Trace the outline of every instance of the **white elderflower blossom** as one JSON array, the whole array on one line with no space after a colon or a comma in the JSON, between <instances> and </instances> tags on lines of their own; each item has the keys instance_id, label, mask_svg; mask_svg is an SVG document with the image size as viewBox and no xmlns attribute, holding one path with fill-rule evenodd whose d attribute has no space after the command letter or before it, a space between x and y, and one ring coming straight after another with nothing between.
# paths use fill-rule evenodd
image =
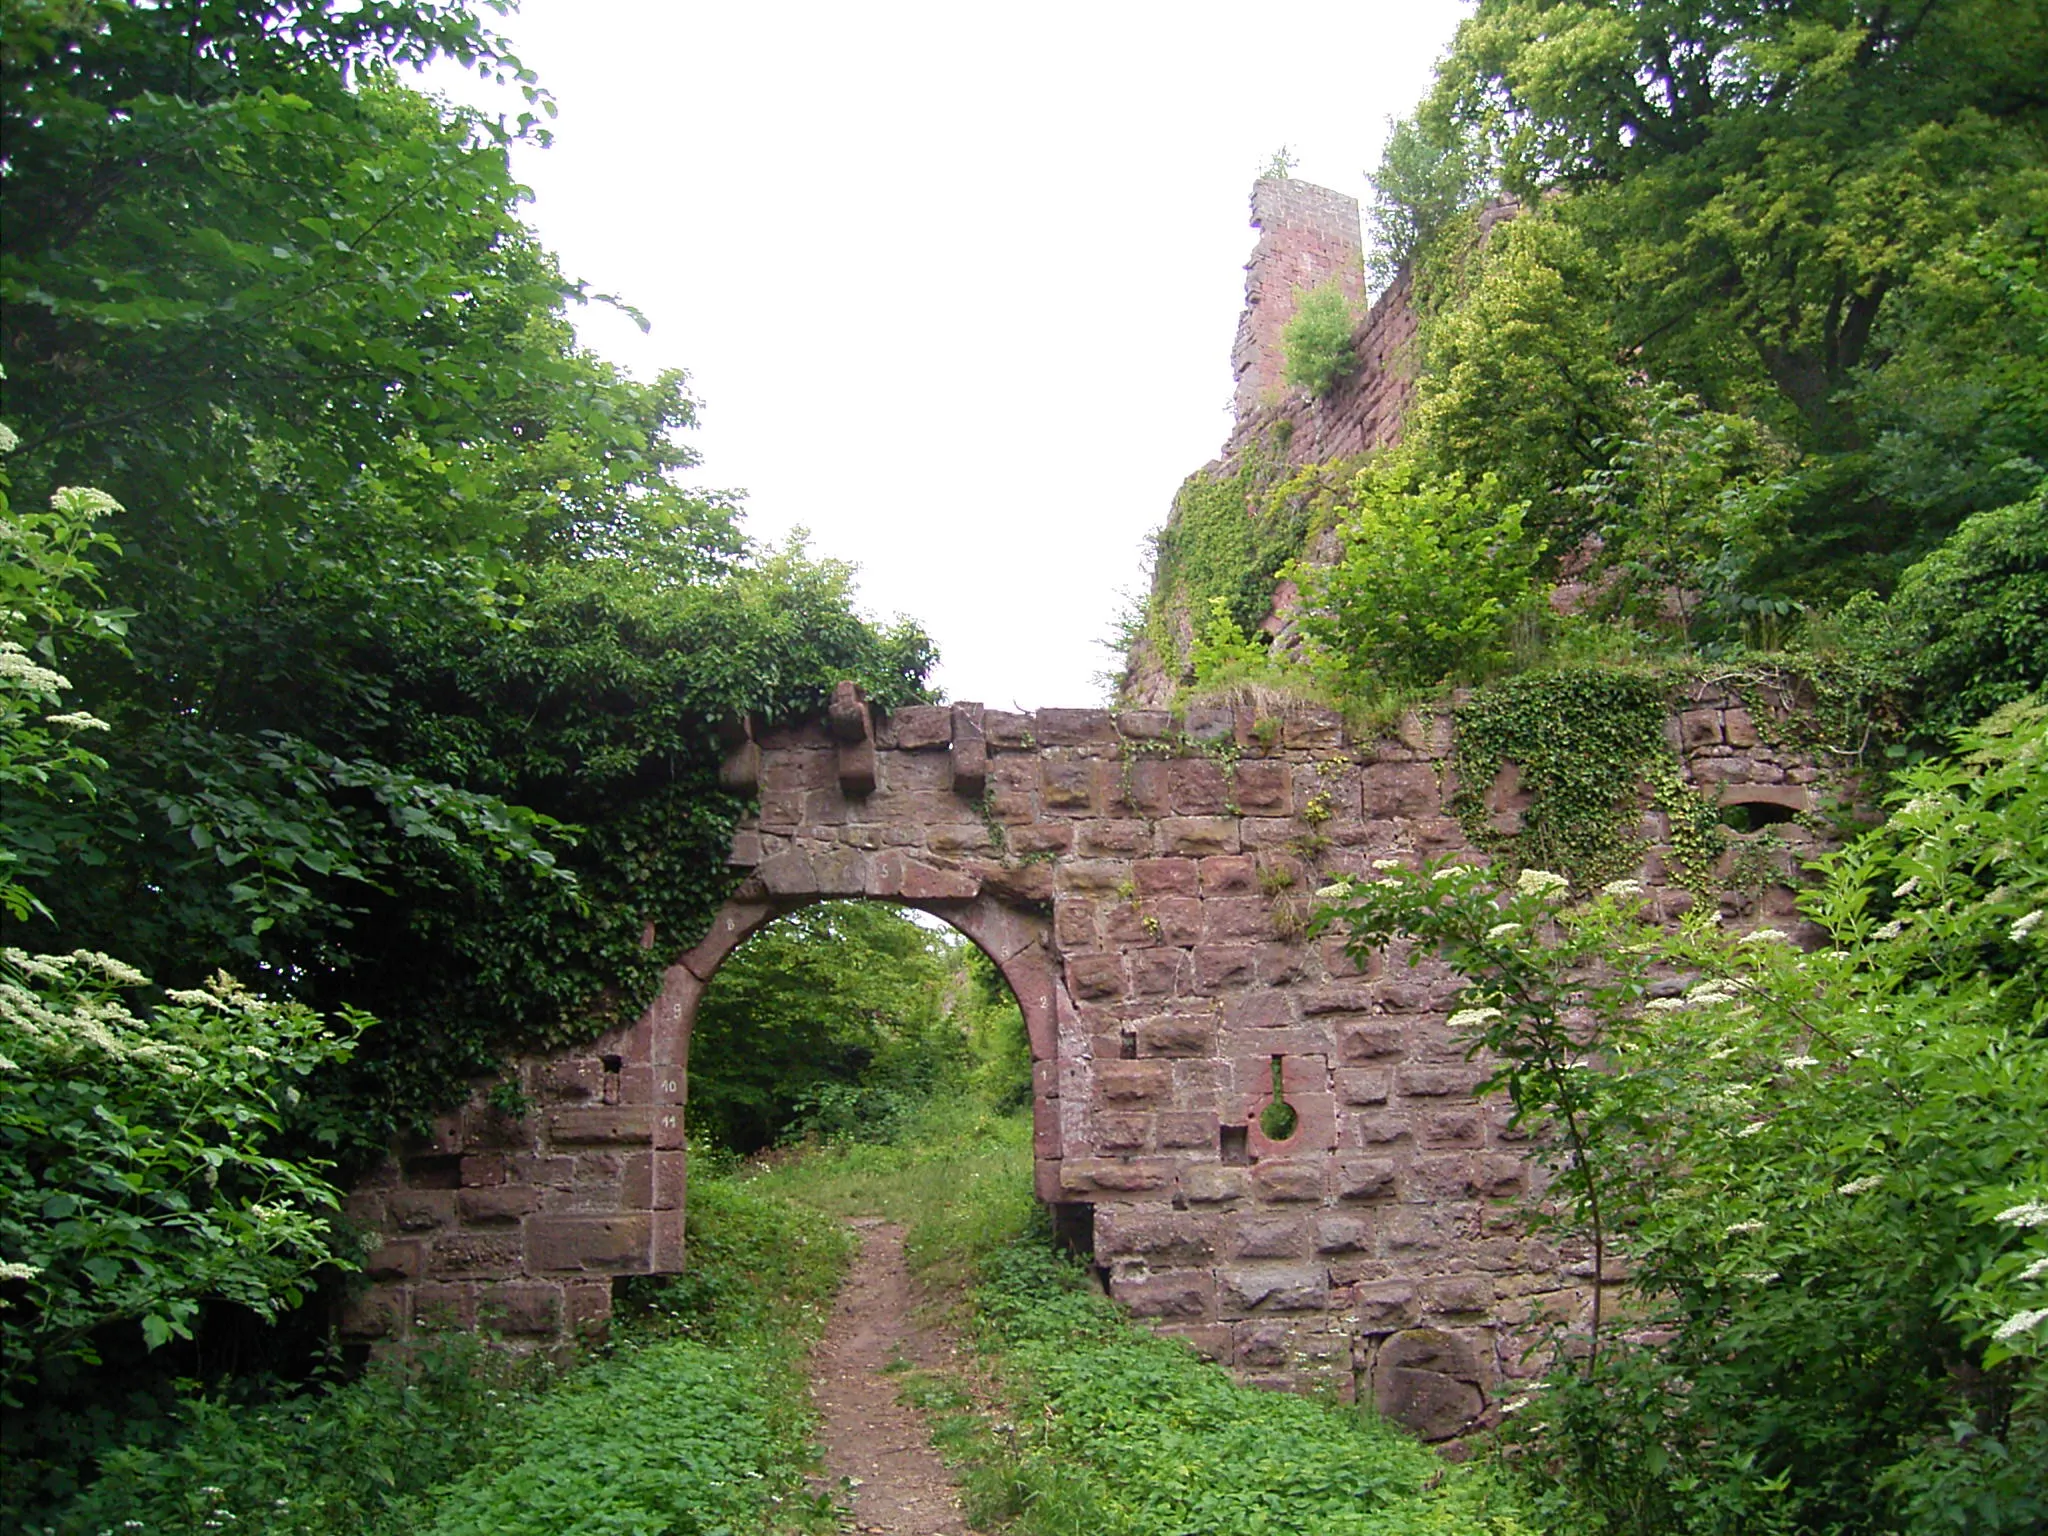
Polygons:
<instances>
[{"instance_id":1,"label":"white elderflower blossom","mask_svg":"<svg viewBox=\"0 0 2048 1536\"><path fill-rule=\"evenodd\" d=\"M1998 1213L1993 1219L1996 1223L2029 1228L2048 1225L2048 1202L2029 1201L2008 1208Z\"/></svg>"},{"instance_id":2,"label":"white elderflower blossom","mask_svg":"<svg viewBox=\"0 0 2048 1536\"><path fill-rule=\"evenodd\" d=\"M1762 1220L1750 1219L1731 1224L1724 1228L1724 1236L1738 1236L1761 1231L1765 1229L1765 1224Z\"/></svg>"},{"instance_id":3,"label":"white elderflower blossom","mask_svg":"<svg viewBox=\"0 0 2048 1536\"><path fill-rule=\"evenodd\" d=\"M2028 938L2039 925L2048 909L2037 909L2022 916L2011 925L2007 936L2014 942L2022 942Z\"/></svg>"},{"instance_id":4,"label":"white elderflower blossom","mask_svg":"<svg viewBox=\"0 0 2048 1536\"><path fill-rule=\"evenodd\" d=\"M1902 899L1908 897L1918 890L1920 883L1919 876L1914 876L1907 879L1894 888L1892 895L1894 899Z\"/></svg>"},{"instance_id":5,"label":"white elderflower blossom","mask_svg":"<svg viewBox=\"0 0 2048 1536\"><path fill-rule=\"evenodd\" d=\"M1648 1000L1643 1006L1646 1012L1672 1012L1685 1010L1689 1005L1687 999L1676 997L1661 997Z\"/></svg>"},{"instance_id":6,"label":"white elderflower blossom","mask_svg":"<svg viewBox=\"0 0 2048 1536\"><path fill-rule=\"evenodd\" d=\"M63 712L44 716L44 724L77 729L108 731L112 729L109 723L84 711Z\"/></svg>"},{"instance_id":7,"label":"white elderflower blossom","mask_svg":"<svg viewBox=\"0 0 2048 1536\"><path fill-rule=\"evenodd\" d=\"M1321 900L1340 900L1350 896L1353 884L1347 879L1340 879L1318 889L1315 894Z\"/></svg>"},{"instance_id":8,"label":"white elderflower blossom","mask_svg":"<svg viewBox=\"0 0 2048 1536\"><path fill-rule=\"evenodd\" d=\"M1761 1133L1766 1127L1769 1122L1760 1120L1747 1123L1736 1133L1741 1137L1749 1137Z\"/></svg>"},{"instance_id":9,"label":"white elderflower blossom","mask_svg":"<svg viewBox=\"0 0 2048 1536\"><path fill-rule=\"evenodd\" d=\"M1521 925L1511 920L1494 925L1486 931L1485 938L1488 942L1499 942L1521 931Z\"/></svg>"},{"instance_id":10,"label":"white elderflower blossom","mask_svg":"<svg viewBox=\"0 0 2048 1536\"><path fill-rule=\"evenodd\" d=\"M1801 1054L1785 1058L1783 1064L1789 1070L1801 1070L1813 1067L1820 1064L1818 1059L1809 1055Z\"/></svg>"},{"instance_id":11,"label":"white elderflower blossom","mask_svg":"<svg viewBox=\"0 0 2048 1536\"><path fill-rule=\"evenodd\" d=\"M1390 871L1404 868L1404 862L1396 858L1380 858L1372 861L1371 867L1377 871Z\"/></svg>"},{"instance_id":12,"label":"white elderflower blossom","mask_svg":"<svg viewBox=\"0 0 2048 1536\"><path fill-rule=\"evenodd\" d=\"M1645 893L1645 888L1639 880L1627 878L1610 881L1602 887L1602 894L1619 899L1625 899L1639 897Z\"/></svg>"},{"instance_id":13,"label":"white elderflower blossom","mask_svg":"<svg viewBox=\"0 0 2048 1536\"><path fill-rule=\"evenodd\" d=\"M87 521L92 521L121 512L123 508L112 496L102 490L89 487L60 487L51 495L50 502L53 509Z\"/></svg>"},{"instance_id":14,"label":"white elderflower blossom","mask_svg":"<svg viewBox=\"0 0 2048 1536\"><path fill-rule=\"evenodd\" d=\"M17 1261L0 1261L0 1280L28 1281L43 1271L39 1266Z\"/></svg>"},{"instance_id":15,"label":"white elderflower blossom","mask_svg":"<svg viewBox=\"0 0 2048 1536\"><path fill-rule=\"evenodd\" d=\"M1449 1027L1454 1030L1475 1029L1493 1020L1503 1017L1501 1010L1493 1007L1480 1007L1452 1013L1447 1021Z\"/></svg>"},{"instance_id":16,"label":"white elderflower blossom","mask_svg":"<svg viewBox=\"0 0 2048 1536\"><path fill-rule=\"evenodd\" d=\"M1763 1271L1749 1271L1742 1274L1741 1278L1759 1284L1767 1284L1779 1279L1779 1272L1772 1270Z\"/></svg>"},{"instance_id":17,"label":"white elderflower blossom","mask_svg":"<svg viewBox=\"0 0 2048 1536\"><path fill-rule=\"evenodd\" d=\"M22 646L13 641L0 641L0 681L11 682L18 690L52 694L71 689L72 684L68 678L31 660Z\"/></svg>"},{"instance_id":18,"label":"white elderflower blossom","mask_svg":"<svg viewBox=\"0 0 2048 1536\"><path fill-rule=\"evenodd\" d=\"M1715 1005L1734 1001L1736 993L1733 983L1719 978L1698 983L1688 992L1685 1000L1688 1005Z\"/></svg>"},{"instance_id":19,"label":"white elderflower blossom","mask_svg":"<svg viewBox=\"0 0 2048 1536\"><path fill-rule=\"evenodd\" d=\"M0 423L0 454L13 452L19 443L18 435L4 423Z\"/></svg>"},{"instance_id":20,"label":"white elderflower blossom","mask_svg":"<svg viewBox=\"0 0 2048 1536\"><path fill-rule=\"evenodd\" d=\"M1883 1176L1873 1174L1849 1181L1837 1186L1836 1193L1843 1196L1855 1196L1867 1193L1881 1186L1884 1181Z\"/></svg>"},{"instance_id":21,"label":"white elderflower blossom","mask_svg":"<svg viewBox=\"0 0 2048 1536\"><path fill-rule=\"evenodd\" d=\"M1519 876L1516 885L1517 893L1543 899L1569 890L1569 880L1557 873L1540 869L1524 869Z\"/></svg>"},{"instance_id":22,"label":"white elderflower blossom","mask_svg":"<svg viewBox=\"0 0 2048 1536\"><path fill-rule=\"evenodd\" d=\"M140 987L148 985L149 979L142 971L102 952L81 949L73 952L70 958L81 966L93 968L118 985L129 987Z\"/></svg>"},{"instance_id":23,"label":"white elderflower blossom","mask_svg":"<svg viewBox=\"0 0 2048 1536\"><path fill-rule=\"evenodd\" d=\"M1787 941L1787 935L1782 931L1775 928L1766 927L1754 930L1742 937L1738 942L1745 944L1777 943Z\"/></svg>"},{"instance_id":24,"label":"white elderflower blossom","mask_svg":"<svg viewBox=\"0 0 2048 1536\"><path fill-rule=\"evenodd\" d=\"M2005 1320L1992 1334L1994 1341L2004 1343L2022 1334L2030 1332L2044 1321L2048 1321L2048 1307L2022 1311Z\"/></svg>"},{"instance_id":25,"label":"white elderflower blossom","mask_svg":"<svg viewBox=\"0 0 2048 1536\"><path fill-rule=\"evenodd\" d=\"M2021 1271L2017 1278L2024 1282L2048 1279L2048 1256L2038 1259Z\"/></svg>"},{"instance_id":26,"label":"white elderflower blossom","mask_svg":"<svg viewBox=\"0 0 2048 1536\"><path fill-rule=\"evenodd\" d=\"M1898 938L1903 931L1903 921L1894 918L1873 931L1872 938L1877 940L1888 941Z\"/></svg>"}]
</instances>

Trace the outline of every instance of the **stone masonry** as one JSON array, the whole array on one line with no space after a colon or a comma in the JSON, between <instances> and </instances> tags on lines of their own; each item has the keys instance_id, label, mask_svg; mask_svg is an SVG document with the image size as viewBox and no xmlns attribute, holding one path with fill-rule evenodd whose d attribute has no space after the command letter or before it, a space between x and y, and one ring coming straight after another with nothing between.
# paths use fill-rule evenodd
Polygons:
<instances>
[{"instance_id":1,"label":"stone masonry","mask_svg":"<svg viewBox=\"0 0 2048 1536\"><path fill-rule=\"evenodd\" d=\"M1358 201L1346 195L1292 178L1264 177L1253 184L1251 224L1262 232L1247 267L1246 302L1232 352L1236 415L1241 421L1286 391L1282 332L1295 314L1300 296L1334 279L1353 306L1361 304L1365 290Z\"/></svg>"},{"instance_id":2,"label":"stone masonry","mask_svg":"<svg viewBox=\"0 0 2048 1536\"><path fill-rule=\"evenodd\" d=\"M560 1055L516 1064L523 1114L492 1107L488 1084L353 1193L350 1212L383 1239L344 1321L350 1336L389 1345L431 1325L484 1326L537 1345L605 1326L612 1277L682 1268L688 1045L696 1001L728 952L775 916L821 898L882 898L944 916L990 954L1018 997L1035 1057L1035 1186L1069 1233L1087 1234L1107 1290L1131 1310L1258 1383L1355 1392L1435 1440L1480 1424L1505 1385L1530 1372L1521 1352L1539 1315L1577 1316L1588 1302L1585 1256L1526 1236L1511 1205L1532 1177L1498 1102L1473 1096L1484 1065L1468 1061L1444 1021L1457 982L1434 962L1409 970L1399 952L1354 965L1335 940L1303 937L1313 888L1374 861L1470 852L1450 804L1450 717L1412 717L1389 739L1350 740L1334 716L1305 710L1266 720L1239 709L1002 712L967 703L875 714L844 684L823 719L737 731L725 779L759 797L730 854L741 882L706 936L684 936L658 1000L637 1024ZM1806 810L1818 778L1811 764L1773 752L1738 699L1704 690L1673 714L1669 742L1692 780L1724 802ZM1667 916L1692 900L1662 877L1666 828L1644 793L1645 877ZM1298 1122L1283 1142L1260 1130L1276 1079ZM1489 801L1498 825L1511 825L1520 807L1507 774ZM1779 886L1753 904L1782 919L1791 893Z\"/></svg>"}]
</instances>

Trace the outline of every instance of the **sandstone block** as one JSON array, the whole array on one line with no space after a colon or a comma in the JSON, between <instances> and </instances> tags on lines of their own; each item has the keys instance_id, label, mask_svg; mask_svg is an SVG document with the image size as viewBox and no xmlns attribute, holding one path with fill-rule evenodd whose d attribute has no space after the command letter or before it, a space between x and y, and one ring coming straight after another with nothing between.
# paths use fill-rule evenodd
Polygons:
<instances>
[{"instance_id":1,"label":"sandstone block","mask_svg":"<svg viewBox=\"0 0 2048 1536\"><path fill-rule=\"evenodd\" d=\"M1302 1312L1322 1310L1328 1302L1328 1273L1318 1265L1259 1264L1225 1268L1217 1272L1217 1300L1223 1315L1241 1315L1255 1310L1267 1312Z\"/></svg>"},{"instance_id":2,"label":"sandstone block","mask_svg":"<svg viewBox=\"0 0 2048 1536\"><path fill-rule=\"evenodd\" d=\"M1308 1201L1320 1201L1323 1195L1323 1164L1320 1158L1261 1161L1251 1168L1252 1188L1260 1199L1273 1203Z\"/></svg>"},{"instance_id":3,"label":"sandstone block","mask_svg":"<svg viewBox=\"0 0 2048 1536\"><path fill-rule=\"evenodd\" d=\"M1195 1205L1219 1205L1232 1203L1245 1198L1250 1185L1246 1169L1208 1164L1189 1164L1180 1168L1179 1189L1188 1202Z\"/></svg>"},{"instance_id":4,"label":"sandstone block","mask_svg":"<svg viewBox=\"0 0 2048 1536\"><path fill-rule=\"evenodd\" d=\"M647 1263L651 1237L651 1215L639 1213L604 1216L550 1215L529 1217L524 1224L526 1267L529 1272L567 1271L640 1272Z\"/></svg>"},{"instance_id":5,"label":"sandstone block","mask_svg":"<svg viewBox=\"0 0 2048 1536\"><path fill-rule=\"evenodd\" d=\"M461 1220L467 1225L500 1225L513 1223L540 1206L539 1192L530 1186L514 1185L501 1185L496 1187L466 1189L459 1192L458 1209Z\"/></svg>"},{"instance_id":6,"label":"sandstone block","mask_svg":"<svg viewBox=\"0 0 2048 1536\"><path fill-rule=\"evenodd\" d=\"M1138 1044L1141 1055L1161 1057L1186 1057L1207 1056L1214 1047L1214 1022L1204 1017L1167 1016L1143 1021L1138 1026Z\"/></svg>"},{"instance_id":7,"label":"sandstone block","mask_svg":"<svg viewBox=\"0 0 2048 1536\"><path fill-rule=\"evenodd\" d=\"M1237 821L1227 817L1167 817L1158 823L1157 833L1159 852L1170 855L1204 857L1237 852L1239 848Z\"/></svg>"},{"instance_id":8,"label":"sandstone block","mask_svg":"<svg viewBox=\"0 0 2048 1536\"><path fill-rule=\"evenodd\" d=\"M1123 995L1125 984L1122 958L1115 954L1072 955L1066 962L1067 982L1076 999L1093 1000L1116 998Z\"/></svg>"},{"instance_id":9,"label":"sandstone block","mask_svg":"<svg viewBox=\"0 0 2048 1536\"><path fill-rule=\"evenodd\" d=\"M1171 1068L1165 1061L1098 1061L1096 1068L1097 1094L1105 1102L1121 1105L1144 1104L1164 1104L1170 1100L1172 1088Z\"/></svg>"},{"instance_id":10,"label":"sandstone block","mask_svg":"<svg viewBox=\"0 0 2048 1536\"><path fill-rule=\"evenodd\" d=\"M1357 1203L1389 1202L1397 1196L1398 1165L1392 1159L1372 1158L1368 1159L1339 1159L1336 1165L1336 1187L1339 1200Z\"/></svg>"},{"instance_id":11,"label":"sandstone block","mask_svg":"<svg viewBox=\"0 0 2048 1536\"><path fill-rule=\"evenodd\" d=\"M1201 892L1206 896L1250 896L1258 893L1256 859L1243 855L1223 855L1205 859L1200 862Z\"/></svg>"},{"instance_id":12,"label":"sandstone block","mask_svg":"<svg viewBox=\"0 0 2048 1536\"><path fill-rule=\"evenodd\" d=\"M1214 1314L1215 1282L1206 1271L1170 1271L1162 1274L1111 1275L1110 1294L1138 1317L1166 1319L1202 1319Z\"/></svg>"}]
</instances>

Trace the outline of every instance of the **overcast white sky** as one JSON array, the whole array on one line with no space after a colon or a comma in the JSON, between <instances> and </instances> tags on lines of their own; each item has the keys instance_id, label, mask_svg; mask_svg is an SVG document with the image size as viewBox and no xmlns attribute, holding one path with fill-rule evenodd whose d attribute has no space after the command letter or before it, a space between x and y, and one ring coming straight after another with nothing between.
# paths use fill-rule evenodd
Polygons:
<instances>
[{"instance_id":1,"label":"overcast white sky","mask_svg":"<svg viewBox=\"0 0 2048 1536\"><path fill-rule=\"evenodd\" d=\"M1279 145L1293 147L1298 176L1363 197L1390 117L1410 110L1466 7L1460 0L1305 0L1286 6L1111 0L1075 3L701 3L697 0L528 0L503 28L561 105L552 149L522 155L516 169L537 195L527 213L570 274L630 300L652 321L648 336L603 309L583 316L585 342L642 375L682 366L703 403L700 483L746 489L750 532L770 542L806 526L816 551L859 564L862 605L879 617L908 613L937 637L946 695L1006 707L1097 703L1119 593L1143 587L1143 537L1163 520L1179 481L1215 454L1229 429L1229 350L1242 297L1250 182ZM475 101L495 99L441 75L436 87Z\"/></svg>"}]
</instances>

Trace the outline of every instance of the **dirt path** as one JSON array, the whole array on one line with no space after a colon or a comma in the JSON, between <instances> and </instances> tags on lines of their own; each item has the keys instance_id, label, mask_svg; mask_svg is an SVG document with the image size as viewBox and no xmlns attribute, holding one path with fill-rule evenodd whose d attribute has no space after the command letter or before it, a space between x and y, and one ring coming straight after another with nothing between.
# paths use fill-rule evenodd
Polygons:
<instances>
[{"instance_id":1,"label":"dirt path","mask_svg":"<svg viewBox=\"0 0 2048 1536\"><path fill-rule=\"evenodd\" d=\"M821 1416L820 1434L829 1480L851 1506L852 1531L900 1536L971 1536L960 1509L957 1487L932 1449L921 1413L897 1401L899 1379L884 1369L893 1362L935 1365L945 1346L930 1332L912 1321L913 1293L903 1254L903 1229L872 1218L850 1222L862 1245L838 1296L814 1365L813 1394Z\"/></svg>"}]
</instances>

